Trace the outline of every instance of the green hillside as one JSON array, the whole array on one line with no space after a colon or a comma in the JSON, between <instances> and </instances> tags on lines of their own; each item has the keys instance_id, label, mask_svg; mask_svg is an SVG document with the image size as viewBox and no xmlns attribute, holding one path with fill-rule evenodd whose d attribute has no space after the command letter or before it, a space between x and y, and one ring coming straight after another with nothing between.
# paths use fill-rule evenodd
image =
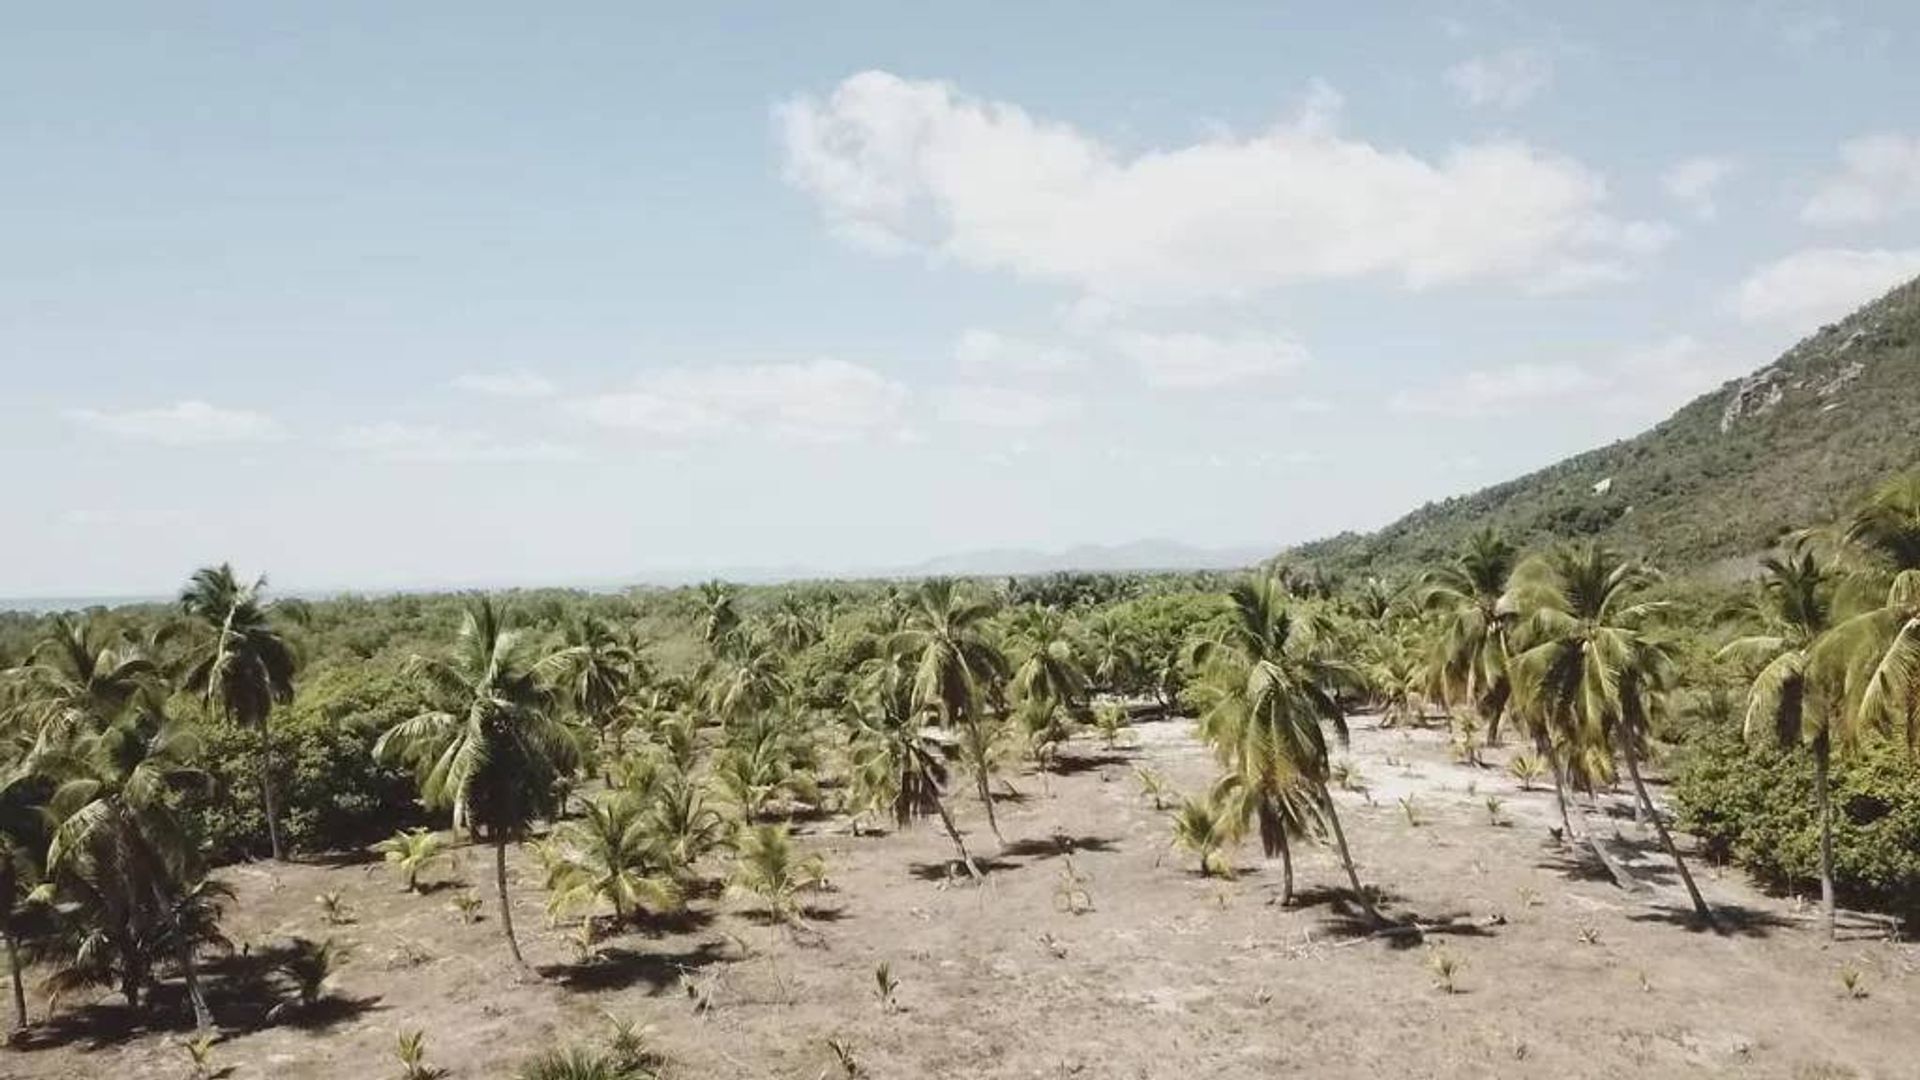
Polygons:
<instances>
[{"instance_id":1,"label":"green hillside","mask_svg":"<svg viewBox=\"0 0 1920 1080\"><path fill-rule=\"evenodd\" d=\"M1425 506L1373 534L1348 533L1295 548L1284 554L1340 570L1389 570L1453 551L1467 532L1491 523L1521 543L1591 536L1649 556L1668 569L1733 571L1789 529L1830 518L1883 476L1920 461L1920 280L1915 280L1809 337L1767 367L1697 399L1646 433L1576 456L1504 484Z\"/></svg>"}]
</instances>

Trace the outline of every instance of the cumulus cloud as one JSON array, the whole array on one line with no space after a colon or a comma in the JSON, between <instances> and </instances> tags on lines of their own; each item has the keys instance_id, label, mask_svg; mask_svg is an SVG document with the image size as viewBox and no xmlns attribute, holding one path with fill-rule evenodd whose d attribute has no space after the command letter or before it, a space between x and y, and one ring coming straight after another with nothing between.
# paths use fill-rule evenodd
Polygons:
<instances>
[{"instance_id":1,"label":"cumulus cloud","mask_svg":"<svg viewBox=\"0 0 1920 1080\"><path fill-rule=\"evenodd\" d=\"M1735 163L1728 158L1702 155L1678 161L1662 175L1661 183L1668 196L1703 219L1712 219L1717 213L1716 195L1720 186L1736 169Z\"/></svg>"},{"instance_id":2,"label":"cumulus cloud","mask_svg":"<svg viewBox=\"0 0 1920 1080\"><path fill-rule=\"evenodd\" d=\"M959 384L940 389L934 396L936 410L942 420L952 423L1011 429L1035 428L1078 416L1081 404L1074 398L1038 393L1030 390L987 384Z\"/></svg>"},{"instance_id":3,"label":"cumulus cloud","mask_svg":"<svg viewBox=\"0 0 1920 1080\"><path fill-rule=\"evenodd\" d=\"M1610 217L1604 180L1577 162L1509 139L1460 144L1431 159L1338 133L1336 96L1319 89L1296 117L1253 135L1218 134L1188 145L1128 155L1073 127L1033 116L1017 105L969 97L951 85L869 70L846 79L824 98L799 97L777 107L776 124L789 181L814 199L832 229L851 242L886 252L910 251L1078 288L1086 293L1137 303L1240 299L1292 283L1387 275L1415 288L1487 279L1566 286L1616 276L1665 242L1665 227Z\"/></svg>"},{"instance_id":4,"label":"cumulus cloud","mask_svg":"<svg viewBox=\"0 0 1920 1080\"><path fill-rule=\"evenodd\" d=\"M78 425L124 439L176 446L267 442L286 438L287 431L275 418L261 412L221 408L199 400L186 400L162 407L121 411L105 411L88 408L71 409L64 414Z\"/></svg>"},{"instance_id":5,"label":"cumulus cloud","mask_svg":"<svg viewBox=\"0 0 1920 1080\"><path fill-rule=\"evenodd\" d=\"M1508 110L1516 109L1525 104L1550 84L1552 77L1552 65L1548 59L1529 49L1510 49L1496 54L1474 57L1450 67L1445 74L1445 79L1462 101L1476 107L1490 107Z\"/></svg>"},{"instance_id":6,"label":"cumulus cloud","mask_svg":"<svg viewBox=\"0 0 1920 1080\"><path fill-rule=\"evenodd\" d=\"M646 373L627 388L570 402L572 411L600 425L666 438L686 439L748 433L809 442L843 442L897 429L909 395L906 387L871 368L837 359L819 359L808 362L669 368Z\"/></svg>"},{"instance_id":7,"label":"cumulus cloud","mask_svg":"<svg viewBox=\"0 0 1920 1080\"><path fill-rule=\"evenodd\" d=\"M578 447L543 441L515 442L499 440L479 432L443 428L438 426L381 423L354 427L342 432L336 441L343 448L367 453L386 460L445 464L478 463L562 462L582 460L586 456Z\"/></svg>"},{"instance_id":8,"label":"cumulus cloud","mask_svg":"<svg viewBox=\"0 0 1920 1080\"><path fill-rule=\"evenodd\" d=\"M1677 335L1584 364L1568 362L1524 363L1471 371L1455 379L1396 394L1388 404L1396 412L1466 418L1506 415L1552 406L1605 413L1640 421L1652 421L1746 371L1747 364L1688 335Z\"/></svg>"},{"instance_id":9,"label":"cumulus cloud","mask_svg":"<svg viewBox=\"0 0 1920 1080\"><path fill-rule=\"evenodd\" d=\"M463 373L452 380L452 385L457 389L485 396L517 399L548 398L557 392L556 386L548 379L536 373L524 370L497 372L477 372Z\"/></svg>"},{"instance_id":10,"label":"cumulus cloud","mask_svg":"<svg viewBox=\"0 0 1920 1080\"><path fill-rule=\"evenodd\" d=\"M1774 323L1807 328L1835 320L1920 273L1920 249L1866 250L1827 248L1804 250L1760 266L1738 284L1729 297L1729 305L1740 318L1750 323Z\"/></svg>"},{"instance_id":11,"label":"cumulus cloud","mask_svg":"<svg viewBox=\"0 0 1920 1080\"><path fill-rule=\"evenodd\" d=\"M1086 370L1087 357L1077 350L1056 345L1003 335L993 331L975 328L964 332L954 347L955 362L962 371L971 374L1014 375L1048 375L1077 373Z\"/></svg>"},{"instance_id":12,"label":"cumulus cloud","mask_svg":"<svg viewBox=\"0 0 1920 1080\"><path fill-rule=\"evenodd\" d=\"M1822 181L1801 211L1802 220L1816 225L1847 225L1877 223L1920 209L1920 137L1892 134L1881 134L1850 140L1840 148L1841 169Z\"/></svg>"}]
</instances>

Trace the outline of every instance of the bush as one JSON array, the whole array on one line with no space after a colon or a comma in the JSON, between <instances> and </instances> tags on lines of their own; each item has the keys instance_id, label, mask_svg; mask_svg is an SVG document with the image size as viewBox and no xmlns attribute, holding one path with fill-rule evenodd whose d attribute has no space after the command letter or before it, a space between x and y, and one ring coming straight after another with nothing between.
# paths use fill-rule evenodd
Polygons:
<instances>
[{"instance_id":1,"label":"bush","mask_svg":"<svg viewBox=\"0 0 1920 1080\"><path fill-rule=\"evenodd\" d=\"M361 845L421 818L410 774L374 762L371 746L390 724L419 712L418 692L396 672L363 665L323 668L304 677L295 702L274 712L270 720L275 746L283 838L290 851L313 852ZM186 810L203 848L215 860L232 860L265 853L269 845L259 783L261 735L216 717L202 726L205 745L201 765L214 776L219 788L211 798L193 801Z\"/></svg>"},{"instance_id":2,"label":"bush","mask_svg":"<svg viewBox=\"0 0 1920 1080\"><path fill-rule=\"evenodd\" d=\"M1737 725L1716 724L1699 729L1680 754L1673 788L1681 826L1703 839L1713 857L1734 861L1774 888L1818 887L1819 831L1811 754L1744 742ZM1831 775L1836 890L1849 903L1898 911L1904 914L1920 913L1920 773L1899 743L1873 737L1853 753L1835 760Z\"/></svg>"}]
</instances>

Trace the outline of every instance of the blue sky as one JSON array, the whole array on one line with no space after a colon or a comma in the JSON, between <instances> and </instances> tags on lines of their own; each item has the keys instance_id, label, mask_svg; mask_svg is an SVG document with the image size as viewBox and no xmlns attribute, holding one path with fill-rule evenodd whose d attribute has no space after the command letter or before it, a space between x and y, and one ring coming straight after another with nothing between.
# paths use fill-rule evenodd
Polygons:
<instances>
[{"instance_id":1,"label":"blue sky","mask_svg":"<svg viewBox=\"0 0 1920 1080\"><path fill-rule=\"evenodd\" d=\"M468 4L44 6L15 14L0 47L0 443L12 490L0 544L0 596L168 590L196 564L227 558L293 589L583 580L726 565L870 568L988 546L1058 547L1160 536L1211 546L1273 545L1386 521L1423 501L1471 489L1636 430L1920 268L1920 78L1912 64L1920 13L1905 5L1372 5L1362 14L1309 4L732 5L673 15L616 3L549 9Z\"/></svg>"}]
</instances>

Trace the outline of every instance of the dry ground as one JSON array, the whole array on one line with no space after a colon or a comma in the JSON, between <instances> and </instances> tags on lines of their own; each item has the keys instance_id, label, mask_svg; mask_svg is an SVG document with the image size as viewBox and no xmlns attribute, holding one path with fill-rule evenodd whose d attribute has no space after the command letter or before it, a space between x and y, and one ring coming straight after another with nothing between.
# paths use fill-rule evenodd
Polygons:
<instances>
[{"instance_id":1,"label":"dry ground","mask_svg":"<svg viewBox=\"0 0 1920 1080\"><path fill-rule=\"evenodd\" d=\"M935 827L856 838L837 820L804 827L805 844L828 859L834 889L818 898L817 940L799 940L756 923L730 901L702 900L679 927L614 939L600 963L577 966L569 928L549 928L531 870L517 863L516 912L530 959L551 981L516 982L497 933L484 851L466 850L452 871L488 895L485 921L465 926L448 904L461 888L408 897L378 864L236 868L226 874L241 894L229 928L254 954L294 934L336 937L353 948L331 1007L302 1026L264 1025L260 1001L216 1000L230 1033L215 1052L235 1080L393 1077L395 1031L425 1029L432 1059L456 1078L508 1077L518 1058L557 1041L598 1037L609 1013L648 1025L674 1076L808 1080L839 1075L826 1040L843 1039L871 1078L986 1078L1521 1077L1912 1077L1920 1074L1914 946L1885 940L1862 923L1830 944L1802 907L1701 867L1702 883L1734 928L1719 936L1690 927L1676 884L1617 805L1595 813L1656 890L1636 898L1550 842L1551 792L1520 793L1502 770L1454 765L1441 732L1384 731L1360 720L1350 758L1373 793L1338 796L1364 878L1384 892L1390 916L1433 926L1424 936L1362 937L1340 910L1338 865L1319 848L1300 859L1301 904L1287 910L1272 904L1279 871L1243 848L1237 880L1203 880L1168 845L1168 820L1139 797L1132 766L1149 763L1185 791L1202 788L1214 771L1182 721L1142 725L1139 746L1112 753L1076 740L1060 777L1017 777L1022 796L1000 806L1008 844L983 888L949 880L947 842ZM186 1076L180 1032L127 1031L114 996L68 1005L33 1050L0 1052L0 1076L42 1078ZM897 1011L883 1011L874 994L874 965L885 959L900 983ZM1093 910L1063 910L1068 846ZM356 921L326 927L315 895L341 891ZM962 824L980 850L994 851L976 804L957 796ZM1456 994L1437 989L1431 959L1438 950L1459 960ZM1839 972L1858 970L1866 997L1846 994ZM1502 797L1504 825L1490 824L1486 795ZM684 981L712 1003L698 1015ZM1411 793L1416 825L1395 800Z\"/></svg>"}]
</instances>

